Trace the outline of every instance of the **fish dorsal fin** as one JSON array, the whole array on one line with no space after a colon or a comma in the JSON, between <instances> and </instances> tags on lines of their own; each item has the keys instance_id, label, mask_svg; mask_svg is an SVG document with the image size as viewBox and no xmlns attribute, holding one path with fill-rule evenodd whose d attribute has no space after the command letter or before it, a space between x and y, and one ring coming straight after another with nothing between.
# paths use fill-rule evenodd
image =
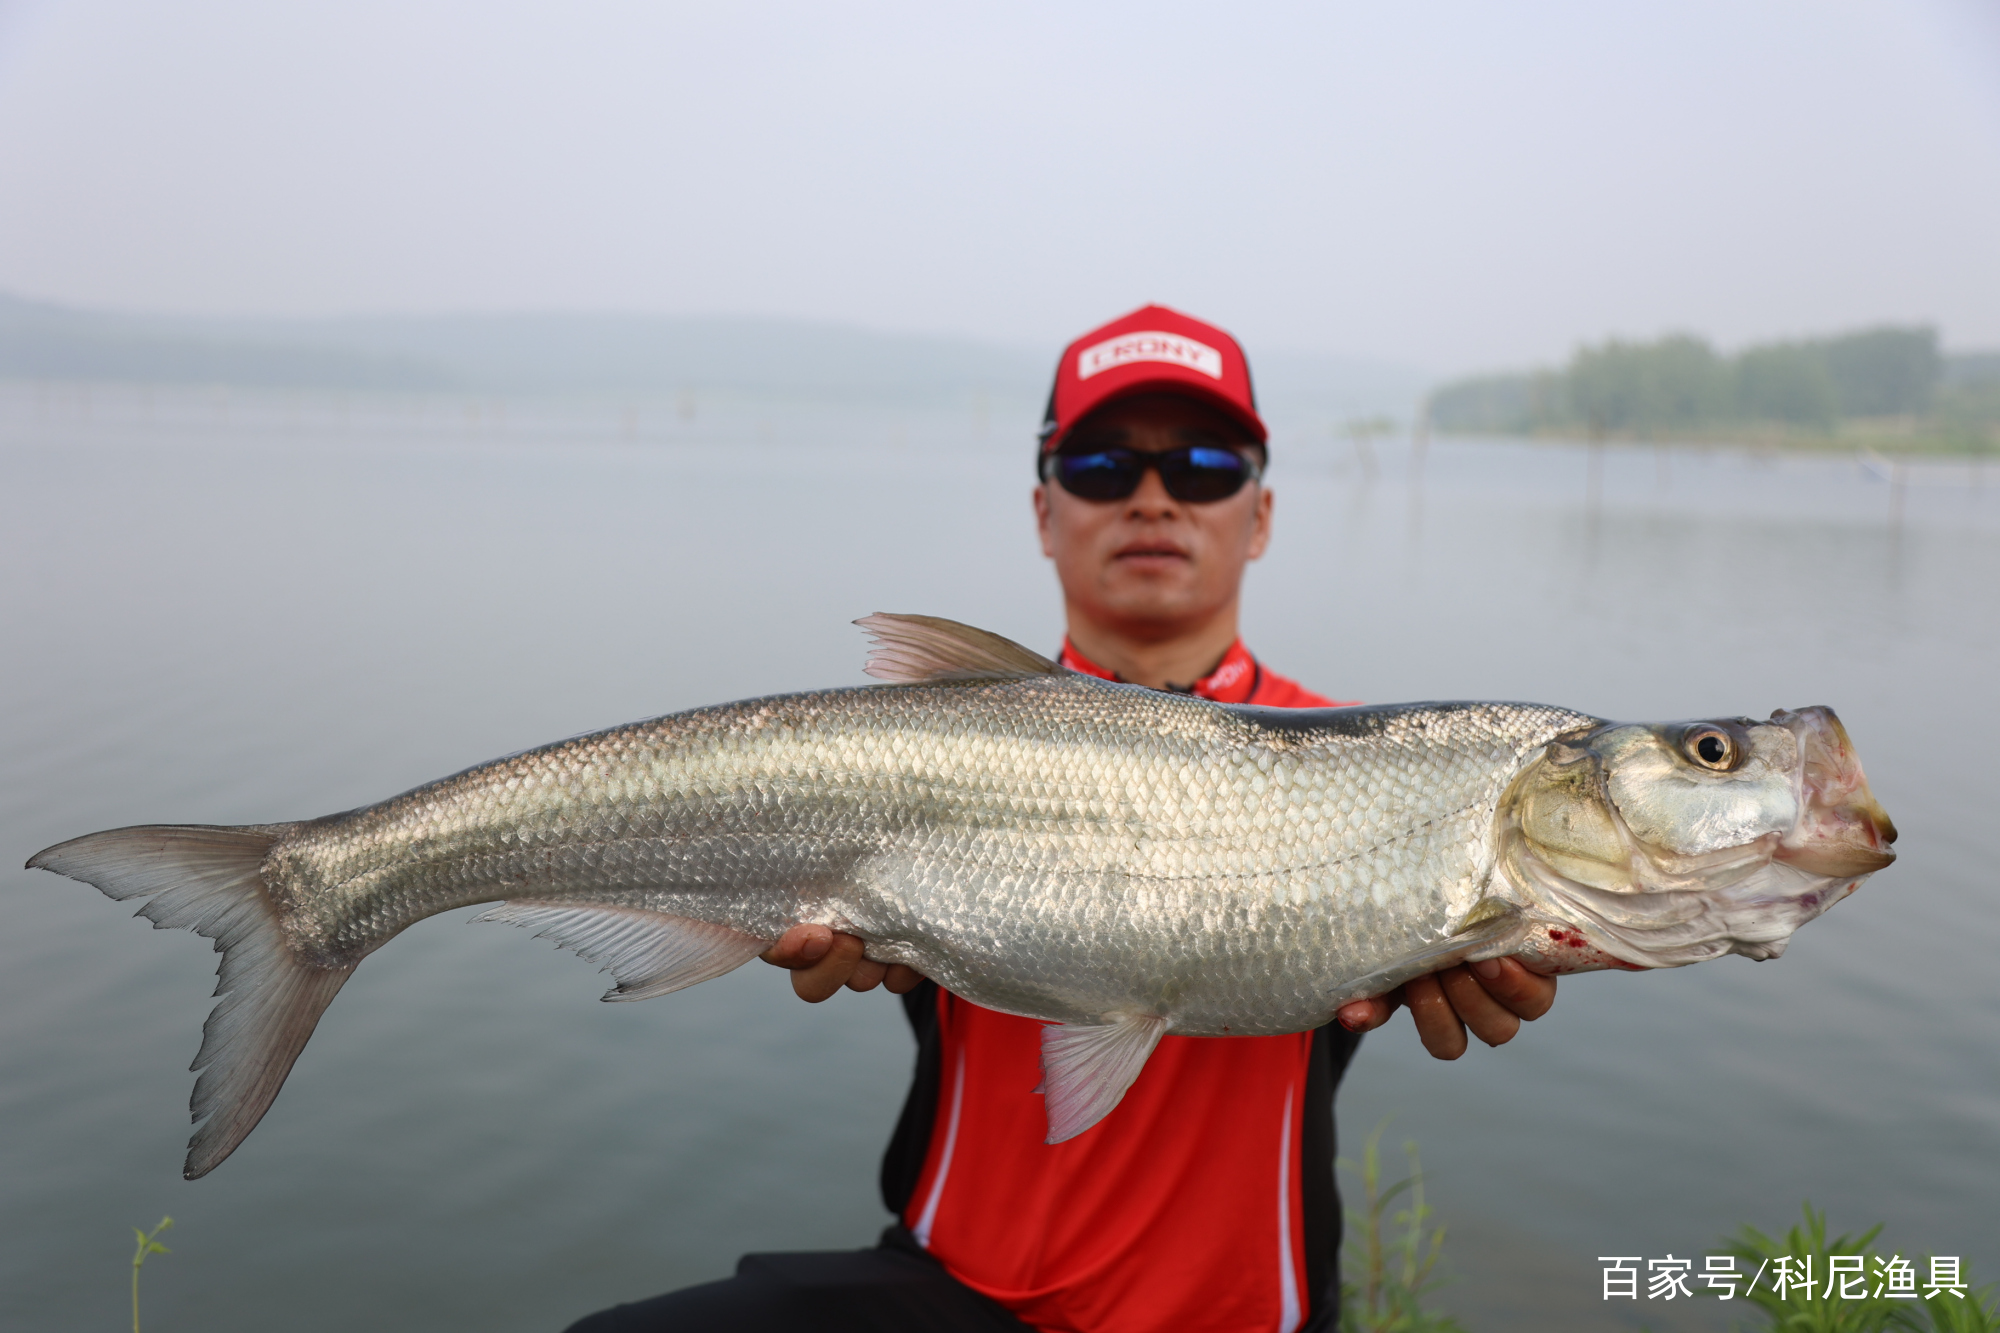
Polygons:
<instances>
[{"instance_id":1,"label":"fish dorsal fin","mask_svg":"<svg viewBox=\"0 0 2000 1333\"><path fill-rule=\"evenodd\" d=\"M1114 1110L1147 1061L1168 1027L1168 1020L1155 1016L1121 1016L1103 1024L1056 1024L1042 1028L1041 1052L1048 1144L1060 1143L1083 1133Z\"/></svg>"},{"instance_id":2,"label":"fish dorsal fin","mask_svg":"<svg viewBox=\"0 0 2000 1333\"><path fill-rule=\"evenodd\" d=\"M999 635L943 618L878 612L853 622L869 634L875 644L864 667L866 674L884 681L909 684L940 681L1020 678L1064 672L1061 666Z\"/></svg>"},{"instance_id":3,"label":"fish dorsal fin","mask_svg":"<svg viewBox=\"0 0 2000 1333\"><path fill-rule=\"evenodd\" d=\"M770 946L768 942L719 924L670 915L641 908L599 904L509 900L473 919L518 925L609 970L619 984L600 998L609 1001L640 1000L676 991L731 971Z\"/></svg>"}]
</instances>

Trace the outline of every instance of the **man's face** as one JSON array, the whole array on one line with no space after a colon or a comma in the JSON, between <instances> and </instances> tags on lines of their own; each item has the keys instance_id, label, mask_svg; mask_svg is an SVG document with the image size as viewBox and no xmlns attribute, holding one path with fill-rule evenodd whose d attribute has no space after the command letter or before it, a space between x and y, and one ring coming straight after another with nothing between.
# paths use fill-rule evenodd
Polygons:
<instances>
[{"instance_id":1,"label":"man's face","mask_svg":"<svg viewBox=\"0 0 2000 1333\"><path fill-rule=\"evenodd\" d=\"M1180 502L1167 493L1157 470L1148 468L1131 497L1098 503L1072 495L1053 479L1037 488L1034 501L1044 553L1054 561L1067 600L1092 620L1138 638L1168 638L1204 622L1236 599L1246 563L1264 553L1270 529L1271 495L1259 482L1251 482L1227 499L1204 503ZM1197 401L1163 394L1139 396L1110 404L1077 425L1065 448L1122 446L1140 452L1160 452L1192 444L1232 443L1243 439L1242 430L1221 413Z\"/></svg>"}]
</instances>

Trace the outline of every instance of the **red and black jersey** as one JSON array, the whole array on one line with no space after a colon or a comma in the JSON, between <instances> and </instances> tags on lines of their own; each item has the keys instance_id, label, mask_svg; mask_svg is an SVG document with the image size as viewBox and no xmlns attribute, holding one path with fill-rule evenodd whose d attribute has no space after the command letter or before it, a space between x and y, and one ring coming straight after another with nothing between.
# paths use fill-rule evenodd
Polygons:
<instances>
[{"instance_id":1,"label":"red and black jersey","mask_svg":"<svg viewBox=\"0 0 2000 1333\"><path fill-rule=\"evenodd\" d=\"M1310 1033L1220 1040L1166 1035L1118 1107L1092 1129L1062 1144L1048 1146L1040 1085L1040 1022L985 1010L926 982L903 998L919 1047L915 1080L881 1170L884 1200L913 1238L959 1280L1049 1333L1236 1333L1331 1328L1338 1322L1340 1207L1334 1183L1333 1094L1360 1038L1334 1023ZM1190 692L1222 702L1288 707L1331 707L1333 703L1262 667L1238 642ZM1065 643L1060 661L1071 670L1116 679Z\"/></svg>"},{"instance_id":2,"label":"red and black jersey","mask_svg":"<svg viewBox=\"0 0 2000 1333\"><path fill-rule=\"evenodd\" d=\"M1353 705L1334 701L1307 690L1288 678L1267 670L1251 655L1238 638L1211 671L1184 691L1217 702L1293 708L1341 707ZM1067 638L1058 659L1061 665L1071 670L1111 681L1122 678L1084 657Z\"/></svg>"}]
</instances>

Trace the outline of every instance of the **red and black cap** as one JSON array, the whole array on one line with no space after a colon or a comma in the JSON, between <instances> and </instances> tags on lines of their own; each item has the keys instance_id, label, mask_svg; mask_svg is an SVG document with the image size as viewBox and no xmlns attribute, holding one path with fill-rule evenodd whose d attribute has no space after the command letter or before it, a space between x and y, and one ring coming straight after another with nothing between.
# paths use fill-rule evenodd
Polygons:
<instances>
[{"instance_id":1,"label":"red and black cap","mask_svg":"<svg viewBox=\"0 0 2000 1333\"><path fill-rule=\"evenodd\" d=\"M1066 348L1058 367L1040 434L1043 452L1058 450L1070 430L1089 413L1113 400L1147 392L1170 392L1209 403L1242 425L1256 443L1265 444L1269 433L1258 414L1246 357L1236 339L1217 327L1163 306L1147 305L1079 337Z\"/></svg>"}]
</instances>

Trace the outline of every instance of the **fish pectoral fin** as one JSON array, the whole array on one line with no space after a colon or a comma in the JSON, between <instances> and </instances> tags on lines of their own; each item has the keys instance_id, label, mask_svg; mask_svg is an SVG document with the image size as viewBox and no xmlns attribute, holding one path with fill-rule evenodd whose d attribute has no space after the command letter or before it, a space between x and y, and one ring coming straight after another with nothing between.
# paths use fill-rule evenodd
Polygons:
<instances>
[{"instance_id":1,"label":"fish pectoral fin","mask_svg":"<svg viewBox=\"0 0 2000 1333\"><path fill-rule=\"evenodd\" d=\"M1471 923L1444 940L1420 948L1340 988L1333 998L1336 1004L1383 994L1413 978L1466 962L1498 957L1511 952L1530 927L1517 908L1496 899L1485 900L1467 917Z\"/></svg>"},{"instance_id":2,"label":"fish pectoral fin","mask_svg":"<svg viewBox=\"0 0 2000 1333\"><path fill-rule=\"evenodd\" d=\"M771 946L769 942L724 925L633 907L510 899L473 919L518 925L610 971L619 984L600 998L608 1002L647 999L691 986L734 970Z\"/></svg>"},{"instance_id":3,"label":"fish pectoral fin","mask_svg":"<svg viewBox=\"0 0 2000 1333\"><path fill-rule=\"evenodd\" d=\"M1454 938L1462 936L1476 927L1496 921L1511 921L1519 917L1521 911L1516 905L1501 898L1485 897L1475 904L1461 921L1453 934Z\"/></svg>"},{"instance_id":4,"label":"fish pectoral fin","mask_svg":"<svg viewBox=\"0 0 2000 1333\"><path fill-rule=\"evenodd\" d=\"M1057 1024L1044 1027L1041 1035L1042 1091L1048 1123L1047 1144L1057 1144L1079 1135L1112 1112L1137 1077L1170 1024L1167 1019L1151 1015L1119 1017L1103 1024Z\"/></svg>"},{"instance_id":5,"label":"fish pectoral fin","mask_svg":"<svg viewBox=\"0 0 2000 1333\"><path fill-rule=\"evenodd\" d=\"M863 668L866 674L881 680L897 683L1016 678L1065 673L1058 664L1002 636L946 619L919 615L877 613L852 622L868 632L875 644Z\"/></svg>"}]
</instances>

